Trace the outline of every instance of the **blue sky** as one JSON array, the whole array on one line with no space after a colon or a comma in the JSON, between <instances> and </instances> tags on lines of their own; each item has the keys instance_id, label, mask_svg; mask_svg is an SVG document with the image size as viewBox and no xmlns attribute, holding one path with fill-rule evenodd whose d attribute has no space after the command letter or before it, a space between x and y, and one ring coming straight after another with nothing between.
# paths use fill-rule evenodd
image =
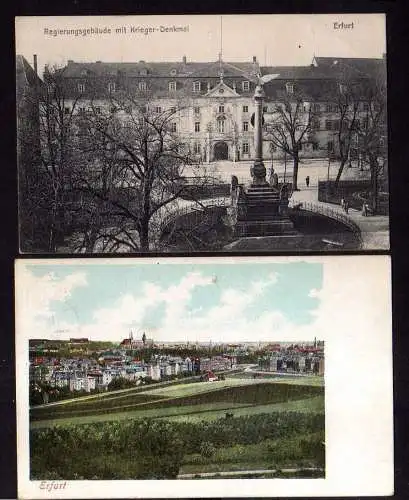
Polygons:
<instances>
[{"instance_id":1,"label":"blue sky","mask_svg":"<svg viewBox=\"0 0 409 500\"><path fill-rule=\"evenodd\" d=\"M288 336L290 331L311 324L320 302L319 294L323 281L323 265L315 262L298 262L274 263L266 261L236 262L231 264L213 259L210 263L190 262L130 263L72 263L68 264L46 263L32 263L26 266L28 302L26 314L32 317L30 337L50 337L87 336L93 339L119 340L127 336L131 329L137 337L145 330L148 337L166 341L198 341L269 340L281 333Z\"/></svg>"}]
</instances>

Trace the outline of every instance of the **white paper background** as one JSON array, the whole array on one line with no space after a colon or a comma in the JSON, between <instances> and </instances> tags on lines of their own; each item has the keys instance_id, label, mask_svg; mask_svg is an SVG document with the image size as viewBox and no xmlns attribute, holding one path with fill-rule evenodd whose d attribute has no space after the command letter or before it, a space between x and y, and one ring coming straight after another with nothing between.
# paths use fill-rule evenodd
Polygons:
<instances>
[{"instance_id":1,"label":"white paper background","mask_svg":"<svg viewBox=\"0 0 409 500\"><path fill-rule=\"evenodd\" d=\"M325 340L326 428L326 479L284 479L218 480L132 481L69 481L64 489L48 492L40 488L41 482L29 482L28 411L28 339L19 334L21 293L25 286L21 277L23 268L30 260L16 261L16 318L18 481L19 498L92 498L159 497L163 498L240 496L333 496L388 495L393 493L393 414L392 369L391 292L390 261L389 256L325 256L321 257L288 257L164 259L115 259L115 265L160 262L183 264L187 262L207 263L210 267L220 262L230 262L233 268L238 259L249 262L285 262L292 261L321 262L324 267L323 290L321 297L321 314L317 321L317 338ZM100 259L74 260L79 266L100 263ZM72 264L73 260L66 259L52 263ZM111 261L104 259L108 266Z\"/></svg>"}]
</instances>

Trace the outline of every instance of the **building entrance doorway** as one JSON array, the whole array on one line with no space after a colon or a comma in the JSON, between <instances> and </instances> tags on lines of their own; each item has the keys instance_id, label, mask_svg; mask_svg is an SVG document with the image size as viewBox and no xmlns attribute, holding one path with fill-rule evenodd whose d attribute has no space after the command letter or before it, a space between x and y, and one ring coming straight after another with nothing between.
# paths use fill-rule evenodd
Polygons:
<instances>
[{"instance_id":1,"label":"building entrance doorway","mask_svg":"<svg viewBox=\"0 0 409 500\"><path fill-rule=\"evenodd\" d=\"M216 161L223 160L227 160L228 158L228 146L226 142L222 141L221 142L217 142L214 146L214 160Z\"/></svg>"}]
</instances>

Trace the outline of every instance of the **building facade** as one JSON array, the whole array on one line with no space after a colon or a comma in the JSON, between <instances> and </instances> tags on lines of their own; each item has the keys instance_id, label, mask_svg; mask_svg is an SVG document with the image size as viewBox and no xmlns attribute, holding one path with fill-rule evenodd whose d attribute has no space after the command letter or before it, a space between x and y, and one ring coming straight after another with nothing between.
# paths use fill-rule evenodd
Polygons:
<instances>
[{"instance_id":1,"label":"building facade","mask_svg":"<svg viewBox=\"0 0 409 500\"><path fill-rule=\"evenodd\" d=\"M299 103L297 119L301 127L308 128L299 145L300 157L326 157L330 151L336 154L336 137L341 125L337 103L353 85L355 90L354 99L360 101L355 118L358 122L368 116L368 89L373 89L375 85L386 85L386 58L366 59L315 57L310 66L261 66L255 57L249 62L226 62L220 59L215 62L189 62L184 56L181 62L104 63L99 61L92 63L78 63L70 60L61 73L64 81L66 95L64 112L70 114L75 107L75 112L84 113L92 109L94 113L112 112L125 119L127 114L137 112L166 117L172 132L180 136L191 154L202 162L250 160L254 158L254 133L252 121L255 108L253 95L257 84L263 82L265 94L263 109L264 132L263 145L263 159L284 156L283 150L274 143L268 128L275 122L279 108L289 104L294 108Z\"/></svg>"}]
</instances>

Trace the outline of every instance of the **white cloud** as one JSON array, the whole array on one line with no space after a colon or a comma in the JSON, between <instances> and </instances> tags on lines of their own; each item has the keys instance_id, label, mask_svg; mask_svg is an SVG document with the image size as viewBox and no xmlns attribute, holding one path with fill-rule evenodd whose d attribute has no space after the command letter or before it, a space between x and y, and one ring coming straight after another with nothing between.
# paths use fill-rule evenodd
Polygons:
<instances>
[{"instance_id":1,"label":"white cloud","mask_svg":"<svg viewBox=\"0 0 409 500\"><path fill-rule=\"evenodd\" d=\"M73 290L79 287L87 285L86 274L83 272L75 272L59 280L55 274L51 273L38 277L31 273L29 269L25 268L20 268L19 281L19 291L18 300L16 300L16 315L18 315L21 327L30 336L45 336L48 332L48 320L52 319L53 315L51 306L53 302L64 302L70 297Z\"/></svg>"},{"instance_id":2,"label":"white cloud","mask_svg":"<svg viewBox=\"0 0 409 500\"><path fill-rule=\"evenodd\" d=\"M232 287L221 289L218 303L209 309L198 305L193 311L189 308L193 294L198 288L212 286L219 295L220 288L216 279L197 273L188 273L178 283L166 288L153 283L144 283L138 293L122 295L112 306L94 311L93 321L88 325L68 324L58 321L58 330L66 330L65 336L85 336L91 339L119 340L128 334L131 327L134 331L143 330L157 341L187 340L192 341L280 341L328 339L338 332L341 338L354 336L354 332L368 328L377 328L380 322L385 322L385 294L381 291L384 281L366 259L338 259L325 261L323 285L320 290L313 289L308 292L308 296L318 299L317 307L310 312L311 318L309 324L297 324L274 308L274 299L268 308L256 317L252 316L253 307L277 282L277 274L272 274L251 283L243 291ZM75 273L59 281L52 274L39 279L26 271L24 278L18 281L24 298L18 305L19 322L30 337L43 336L53 337L62 335L55 332L56 326L49 323L52 300L66 301L75 287L86 285L86 279L84 273ZM154 330L147 324L147 315L158 312L160 307L164 308L161 324Z\"/></svg>"}]
</instances>

